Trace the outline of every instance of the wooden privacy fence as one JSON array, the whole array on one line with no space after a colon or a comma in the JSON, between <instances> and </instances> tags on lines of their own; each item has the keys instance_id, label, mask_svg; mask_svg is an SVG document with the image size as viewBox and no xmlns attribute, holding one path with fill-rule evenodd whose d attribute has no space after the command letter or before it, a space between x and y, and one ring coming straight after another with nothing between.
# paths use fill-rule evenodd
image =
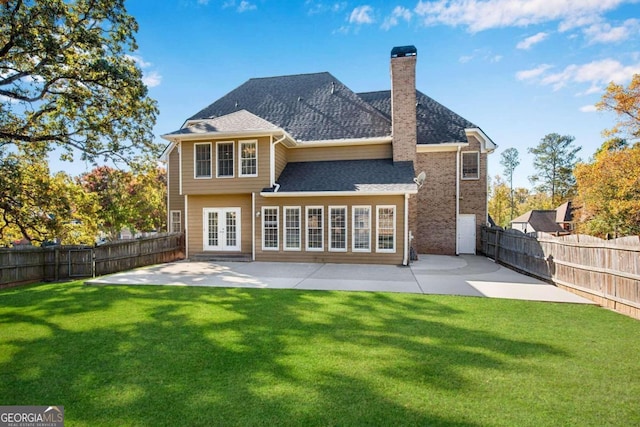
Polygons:
<instances>
[{"instance_id":1,"label":"wooden privacy fence","mask_svg":"<svg viewBox=\"0 0 640 427\"><path fill-rule=\"evenodd\" d=\"M179 232L169 234L162 234L147 238L111 242L97 247L83 246L28 247L22 248L0 249L0 288L17 284L44 281L52 281L97 276L132 269L138 267L184 259L184 236Z\"/></svg>"},{"instance_id":2,"label":"wooden privacy fence","mask_svg":"<svg viewBox=\"0 0 640 427\"><path fill-rule=\"evenodd\" d=\"M482 244L485 255L501 263L539 278L550 281L561 287L588 298L604 306L640 319L640 236L625 237L612 240L603 240L596 237L584 235L571 235L556 237L542 232L537 238L528 236L516 230L504 230L496 228L482 227Z\"/></svg>"}]
</instances>

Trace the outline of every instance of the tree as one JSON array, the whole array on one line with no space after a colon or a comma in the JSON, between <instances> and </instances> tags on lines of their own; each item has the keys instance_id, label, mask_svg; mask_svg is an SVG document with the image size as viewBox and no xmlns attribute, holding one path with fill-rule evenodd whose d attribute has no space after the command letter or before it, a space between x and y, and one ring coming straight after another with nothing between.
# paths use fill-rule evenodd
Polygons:
<instances>
[{"instance_id":1,"label":"tree","mask_svg":"<svg viewBox=\"0 0 640 427\"><path fill-rule=\"evenodd\" d=\"M508 211L509 213L510 199L510 191L506 184L498 174L490 184L488 206L489 213L496 224L503 227L507 227L510 221Z\"/></svg>"},{"instance_id":2,"label":"tree","mask_svg":"<svg viewBox=\"0 0 640 427\"><path fill-rule=\"evenodd\" d=\"M509 182L510 188L510 220L512 220L514 216L514 200L513 177L514 171L516 167L520 164L519 157L519 153L517 149L513 148L508 148L501 154L501 158L500 163L504 168L504 172Z\"/></svg>"},{"instance_id":3,"label":"tree","mask_svg":"<svg viewBox=\"0 0 640 427\"><path fill-rule=\"evenodd\" d=\"M577 165L575 172L577 181L578 199L582 221L578 228L583 232L601 237L612 236L636 235L640 233L640 142L631 147L624 141L617 139L605 142L595 155L591 162Z\"/></svg>"},{"instance_id":4,"label":"tree","mask_svg":"<svg viewBox=\"0 0 640 427\"><path fill-rule=\"evenodd\" d=\"M545 136L536 147L527 150L535 156L534 161L534 166L538 173L528 178L538 192L547 193L550 197L552 203L556 206L573 195L575 190L575 178L573 174L573 170L578 160L575 155L581 150L581 147L574 147L572 144L574 137L568 135L562 136L556 133L552 133Z\"/></svg>"},{"instance_id":5,"label":"tree","mask_svg":"<svg viewBox=\"0 0 640 427\"><path fill-rule=\"evenodd\" d=\"M98 198L101 208L97 215L101 222L102 230L109 240L116 240L123 229L128 229L133 232L157 230L166 227L166 175L165 170L147 165L138 165L131 171L125 171L106 166L97 167L79 177L78 181L87 192L93 194Z\"/></svg>"},{"instance_id":6,"label":"tree","mask_svg":"<svg viewBox=\"0 0 640 427\"><path fill-rule=\"evenodd\" d=\"M37 156L29 155L23 152L8 154L0 153L0 226L0 244L5 246L19 240L35 244L41 244L47 241L56 241L67 244L94 244L97 231L96 214L98 207L94 198L88 195L67 175L62 172L50 177L48 164Z\"/></svg>"},{"instance_id":7,"label":"tree","mask_svg":"<svg viewBox=\"0 0 640 427\"><path fill-rule=\"evenodd\" d=\"M620 121L615 124L613 128L604 131L605 136L613 136L619 134L625 134L633 138L640 138L640 74L635 74L627 88L611 82L603 95L601 101L596 104L597 109L601 111L611 111L617 114Z\"/></svg>"},{"instance_id":8,"label":"tree","mask_svg":"<svg viewBox=\"0 0 640 427\"><path fill-rule=\"evenodd\" d=\"M137 48L134 36L138 26L134 18L127 14L123 0L77 0L73 1L51 0L14 0L0 3L0 147L8 146L49 151L58 146L63 148L63 159L71 160L74 150L80 150L82 158L92 161L102 158L117 161L128 161L140 152L157 152L160 148L153 142L152 129L158 112L155 101L147 96L147 89L141 80L142 74L130 54Z\"/></svg>"}]
</instances>

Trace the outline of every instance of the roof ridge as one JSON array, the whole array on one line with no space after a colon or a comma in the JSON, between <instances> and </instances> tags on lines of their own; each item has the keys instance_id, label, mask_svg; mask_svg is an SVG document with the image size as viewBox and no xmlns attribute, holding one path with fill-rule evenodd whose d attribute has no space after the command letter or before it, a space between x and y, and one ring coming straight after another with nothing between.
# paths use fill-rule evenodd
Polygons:
<instances>
[{"instance_id":1,"label":"roof ridge","mask_svg":"<svg viewBox=\"0 0 640 427\"><path fill-rule=\"evenodd\" d=\"M330 72L326 71L321 71L323 72L315 72L303 73L289 74L272 76L256 77L250 78L249 81L254 80L258 80L275 79L289 77L307 76L318 75L326 74L331 76L332 77L337 80Z\"/></svg>"}]
</instances>

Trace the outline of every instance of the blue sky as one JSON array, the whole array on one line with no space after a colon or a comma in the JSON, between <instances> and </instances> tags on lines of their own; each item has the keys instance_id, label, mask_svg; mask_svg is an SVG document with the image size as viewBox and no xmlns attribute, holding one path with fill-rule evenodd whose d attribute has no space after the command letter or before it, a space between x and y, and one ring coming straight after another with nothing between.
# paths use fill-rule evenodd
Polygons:
<instances>
[{"instance_id":1,"label":"blue sky","mask_svg":"<svg viewBox=\"0 0 640 427\"><path fill-rule=\"evenodd\" d=\"M500 146L490 159L490 175L503 173L499 161L502 150L512 147L519 149L521 162L515 173L515 186L530 187L528 176L534 172L527 148L535 146L548 132L574 136L576 145L583 147L581 156L587 160L603 141L601 131L613 124L614 116L608 113L595 112L593 107L610 81L628 85L633 73L640 73L640 0L466 0L398 1L166 0L160 1L128 0L125 6L139 23L138 51L133 53L143 71L151 96L159 102L160 113L155 130L157 142L165 142L158 136L178 129L185 119L252 77L259 77L327 71L356 92L390 89L389 56L392 47L412 44L418 48L417 88L480 127Z\"/></svg>"}]
</instances>

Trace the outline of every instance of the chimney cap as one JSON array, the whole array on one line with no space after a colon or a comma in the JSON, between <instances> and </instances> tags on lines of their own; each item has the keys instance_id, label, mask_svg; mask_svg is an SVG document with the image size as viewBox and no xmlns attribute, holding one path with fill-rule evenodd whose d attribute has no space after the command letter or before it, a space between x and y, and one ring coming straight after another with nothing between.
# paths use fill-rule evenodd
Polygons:
<instances>
[{"instance_id":1,"label":"chimney cap","mask_svg":"<svg viewBox=\"0 0 640 427\"><path fill-rule=\"evenodd\" d=\"M394 47L391 52L391 57L393 58L398 57L413 56L417 56L417 50L415 46L411 45L407 46L404 46Z\"/></svg>"}]
</instances>

